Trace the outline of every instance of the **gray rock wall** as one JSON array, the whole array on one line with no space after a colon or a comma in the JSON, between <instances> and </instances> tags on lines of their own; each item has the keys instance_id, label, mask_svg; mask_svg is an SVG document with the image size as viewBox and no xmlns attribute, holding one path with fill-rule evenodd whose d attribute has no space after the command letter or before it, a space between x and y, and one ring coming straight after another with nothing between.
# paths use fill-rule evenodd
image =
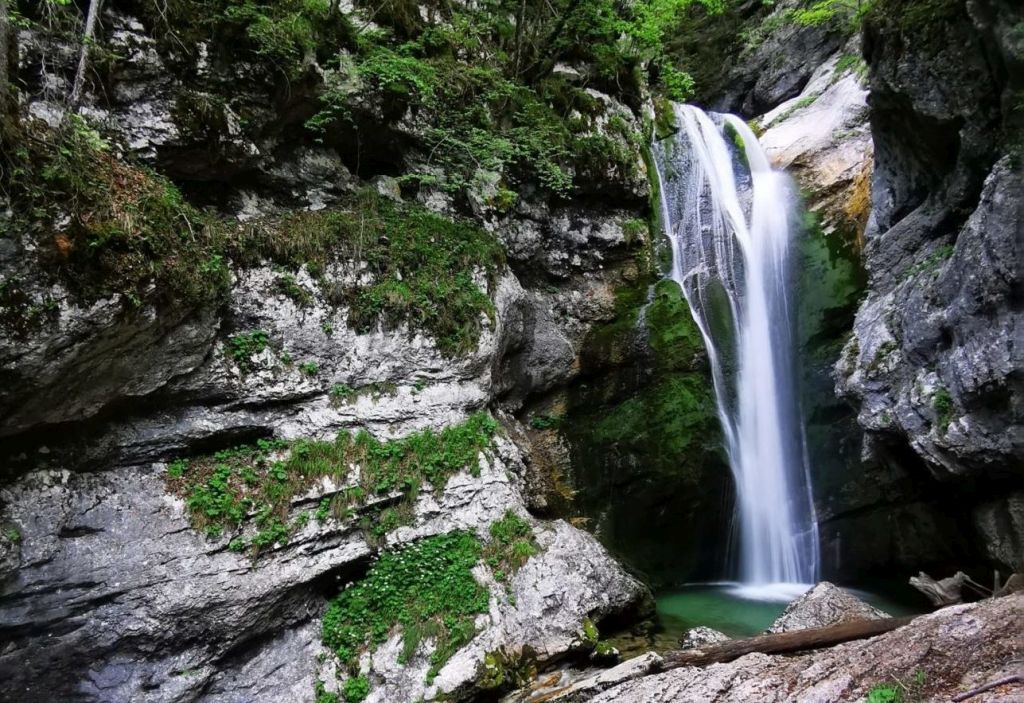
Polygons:
<instances>
[{"instance_id":1,"label":"gray rock wall","mask_svg":"<svg viewBox=\"0 0 1024 703\"><path fill-rule=\"evenodd\" d=\"M974 508L1024 484L1024 349L1021 345L1024 323L1020 302L1024 243L1024 188L1020 160L1021 117L1012 106L1021 89L1024 48L1017 32L1022 14L1009 2L975 2L965 9L958 3L941 3L925 25L914 26L911 11L885 5L869 18L864 39L865 55L870 65L871 121L876 156L865 259L869 276L868 295L857 315L853 334L837 366L838 392L857 403L860 423L868 433L865 459L897 464L931 497L916 531L926 536L938 522L948 525L933 542L949 549L948 559L966 562L986 557L1005 568L1016 562L990 546L1019 540L1012 520L993 521L989 507L982 518ZM981 533L971 526L980 520L986 526ZM956 544L959 531L968 544Z\"/></svg>"}]
</instances>

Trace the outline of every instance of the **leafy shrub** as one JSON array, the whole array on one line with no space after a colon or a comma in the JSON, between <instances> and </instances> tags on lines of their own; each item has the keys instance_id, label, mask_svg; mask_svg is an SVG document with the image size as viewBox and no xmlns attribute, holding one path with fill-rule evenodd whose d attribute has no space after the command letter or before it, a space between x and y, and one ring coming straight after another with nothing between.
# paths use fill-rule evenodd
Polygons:
<instances>
[{"instance_id":1,"label":"leafy shrub","mask_svg":"<svg viewBox=\"0 0 1024 703\"><path fill-rule=\"evenodd\" d=\"M343 590L330 604L323 618L322 633L324 644L334 650L340 660L354 670L360 651L371 650L385 641L395 627L400 627L403 635L403 660L407 660L426 636L436 640L428 679L432 679L448 659L475 634L474 618L476 614L487 612L489 596L487 589L476 581L471 571L481 556L481 545L474 535L461 531L429 538L383 553L364 578Z\"/></svg>"}]
</instances>

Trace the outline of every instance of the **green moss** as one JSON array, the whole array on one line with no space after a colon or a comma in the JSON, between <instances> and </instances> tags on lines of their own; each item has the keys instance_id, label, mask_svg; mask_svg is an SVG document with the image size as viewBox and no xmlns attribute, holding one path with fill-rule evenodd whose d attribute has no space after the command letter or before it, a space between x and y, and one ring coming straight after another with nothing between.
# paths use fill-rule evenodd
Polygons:
<instances>
[{"instance_id":1,"label":"green moss","mask_svg":"<svg viewBox=\"0 0 1024 703\"><path fill-rule=\"evenodd\" d=\"M308 491L325 477L331 477L336 484L348 486L319 505L315 515L321 521L329 514L347 518L370 497L398 493L402 502L363 524L369 536L380 537L385 533L373 530L384 524L385 532L407 522L412 513L408 509L425 482L439 492L443 490L449 477L460 470L479 471L479 453L490 449L498 423L482 412L437 433L427 429L401 439L382 442L363 431L354 435L342 431L333 442L314 440L262 440L254 445L225 450L209 456L174 462L167 474L168 490L184 497L195 528L217 537L225 530L238 530L251 520L258 532L248 543L238 535L236 545L249 545L254 555L273 544L287 542L287 536L310 520L307 513L289 523L287 519L293 498ZM352 484L351 466L357 466L356 482Z\"/></svg>"},{"instance_id":2,"label":"green moss","mask_svg":"<svg viewBox=\"0 0 1024 703\"><path fill-rule=\"evenodd\" d=\"M581 628L583 635L583 639L585 643L591 646L596 645L599 640L599 631L597 627L589 617L585 617L582 621Z\"/></svg>"},{"instance_id":3,"label":"green moss","mask_svg":"<svg viewBox=\"0 0 1024 703\"><path fill-rule=\"evenodd\" d=\"M275 287L277 291L294 302L300 307L307 307L311 304L313 299L311 294L303 287L298 282L294 275L287 273L277 275L275 282Z\"/></svg>"},{"instance_id":4,"label":"green moss","mask_svg":"<svg viewBox=\"0 0 1024 703\"><path fill-rule=\"evenodd\" d=\"M868 70L868 66L861 56L853 54L844 54L839 60L836 65L832 82L834 83L847 74L852 73L858 77L861 81L866 77Z\"/></svg>"},{"instance_id":5,"label":"green moss","mask_svg":"<svg viewBox=\"0 0 1024 703\"><path fill-rule=\"evenodd\" d=\"M875 353L865 368L869 375L873 374L880 370L885 361L895 352L900 348L895 340L886 340L876 349Z\"/></svg>"},{"instance_id":6,"label":"green moss","mask_svg":"<svg viewBox=\"0 0 1024 703\"><path fill-rule=\"evenodd\" d=\"M922 273L932 275L936 274L947 260L952 257L955 250L954 244L946 244L939 247L923 260L917 263L907 271L904 277L905 280Z\"/></svg>"},{"instance_id":7,"label":"green moss","mask_svg":"<svg viewBox=\"0 0 1024 703\"><path fill-rule=\"evenodd\" d=\"M646 310L645 319L649 345L655 353L655 361L660 370L676 370L693 368L695 358L703 353L704 349L703 337L693 319L687 303L678 284L671 280L663 279L655 285L653 298Z\"/></svg>"},{"instance_id":8,"label":"green moss","mask_svg":"<svg viewBox=\"0 0 1024 703\"><path fill-rule=\"evenodd\" d=\"M562 420L562 417L544 414L539 415L536 415L530 419L530 425L533 429L542 430L546 430L555 428L559 426Z\"/></svg>"},{"instance_id":9,"label":"green moss","mask_svg":"<svg viewBox=\"0 0 1024 703\"><path fill-rule=\"evenodd\" d=\"M612 451L643 456L661 455L665 458L647 470L658 469L678 476L688 462L694 481L699 474L697 469L702 455L715 451L719 435L713 398L705 378L698 374L671 374L640 390L637 394L604 413L602 418L596 420L591 435L594 441ZM679 462L682 457L689 459L686 463Z\"/></svg>"},{"instance_id":10,"label":"green moss","mask_svg":"<svg viewBox=\"0 0 1024 703\"><path fill-rule=\"evenodd\" d=\"M679 128L672 103L667 98L655 98L653 102L655 118L654 123L654 134L657 139L663 139L670 136L679 130Z\"/></svg>"},{"instance_id":11,"label":"green moss","mask_svg":"<svg viewBox=\"0 0 1024 703\"><path fill-rule=\"evenodd\" d=\"M3 528L3 535L7 540L13 544L19 544L23 538L20 531L15 525L8 525Z\"/></svg>"},{"instance_id":12,"label":"green moss","mask_svg":"<svg viewBox=\"0 0 1024 703\"><path fill-rule=\"evenodd\" d=\"M867 278L856 243L856 233L839 231L825 233L821 226L820 214L807 212L797 244L797 285L799 293L796 297L798 310L799 347L808 361L833 364L846 340L862 295L865 291Z\"/></svg>"}]
</instances>

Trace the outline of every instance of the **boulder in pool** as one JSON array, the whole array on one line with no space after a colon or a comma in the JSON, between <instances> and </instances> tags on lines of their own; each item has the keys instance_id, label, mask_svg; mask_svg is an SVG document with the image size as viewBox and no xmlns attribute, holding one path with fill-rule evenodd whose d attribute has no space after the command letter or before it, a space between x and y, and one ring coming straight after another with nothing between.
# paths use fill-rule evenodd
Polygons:
<instances>
[{"instance_id":1,"label":"boulder in pool","mask_svg":"<svg viewBox=\"0 0 1024 703\"><path fill-rule=\"evenodd\" d=\"M829 582L821 582L787 606L783 612L765 632L772 633L779 633L805 629L825 627L849 622L887 618L888 614L869 605L845 590Z\"/></svg>"},{"instance_id":2,"label":"boulder in pool","mask_svg":"<svg viewBox=\"0 0 1024 703\"><path fill-rule=\"evenodd\" d=\"M689 629L685 632L680 639L679 644L681 649L698 649L706 646L724 642L730 639L727 635L717 630L707 627L700 626Z\"/></svg>"}]
</instances>

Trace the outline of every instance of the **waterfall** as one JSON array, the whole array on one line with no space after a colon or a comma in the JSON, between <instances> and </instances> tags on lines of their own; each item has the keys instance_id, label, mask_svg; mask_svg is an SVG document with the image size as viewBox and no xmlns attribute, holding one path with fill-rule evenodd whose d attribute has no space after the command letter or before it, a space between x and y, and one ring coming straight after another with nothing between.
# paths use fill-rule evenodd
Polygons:
<instances>
[{"instance_id":1,"label":"waterfall","mask_svg":"<svg viewBox=\"0 0 1024 703\"><path fill-rule=\"evenodd\" d=\"M794 202L786 175L773 170L756 137L745 122L732 115L709 115L692 106L674 106L678 132L652 144L660 188L663 224L672 250L672 278L679 283L704 338L709 357L727 455L736 485L736 526L740 594L763 599L788 599L803 591L818 578L818 538L795 388L792 332L787 294L788 258Z\"/></svg>"}]
</instances>

